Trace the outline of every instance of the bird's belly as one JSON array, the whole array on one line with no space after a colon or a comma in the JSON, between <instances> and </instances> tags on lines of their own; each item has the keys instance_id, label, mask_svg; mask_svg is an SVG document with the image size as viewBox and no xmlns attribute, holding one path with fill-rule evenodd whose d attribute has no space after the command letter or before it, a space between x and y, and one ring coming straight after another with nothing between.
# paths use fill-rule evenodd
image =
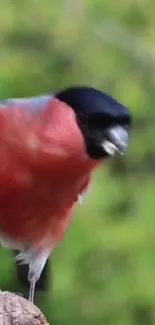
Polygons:
<instances>
[{"instance_id":1,"label":"bird's belly","mask_svg":"<svg viewBox=\"0 0 155 325\"><path fill-rule=\"evenodd\" d=\"M0 233L14 241L26 244L34 244L44 240L45 237L49 237L54 243L60 240L70 221L72 210L77 199L78 194L82 185L83 180L76 182L70 182L69 179L66 186L62 183L54 181L40 179L40 181L38 180L28 188L18 188L14 187L10 188L3 188L3 192L0 188Z\"/></svg>"}]
</instances>

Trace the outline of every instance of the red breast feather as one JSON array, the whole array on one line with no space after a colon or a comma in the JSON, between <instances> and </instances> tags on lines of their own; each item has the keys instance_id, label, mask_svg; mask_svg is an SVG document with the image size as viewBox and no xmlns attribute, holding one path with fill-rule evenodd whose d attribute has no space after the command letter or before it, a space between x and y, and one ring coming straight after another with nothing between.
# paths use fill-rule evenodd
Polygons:
<instances>
[{"instance_id":1,"label":"red breast feather","mask_svg":"<svg viewBox=\"0 0 155 325\"><path fill-rule=\"evenodd\" d=\"M82 134L76 122L74 111L65 104L56 99L51 99L43 112L33 113L20 106L4 108L0 109L0 213L0 232L4 234L9 238L27 244L36 244L48 237L50 244L55 245L57 241L61 238L69 222L72 210L78 194L86 188L89 182L91 172L96 165L96 161L89 158L86 153L84 141Z\"/></svg>"}]
</instances>

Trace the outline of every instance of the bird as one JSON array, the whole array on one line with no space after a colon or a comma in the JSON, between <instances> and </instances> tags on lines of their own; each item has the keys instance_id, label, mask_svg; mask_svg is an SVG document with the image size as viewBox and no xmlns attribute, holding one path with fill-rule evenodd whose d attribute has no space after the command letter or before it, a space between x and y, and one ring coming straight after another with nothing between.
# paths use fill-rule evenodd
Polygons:
<instances>
[{"instance_id":1,"label":"bird","mask_svg":"<svg viewBox=\"0 0 155 325\"><path fill-rule=\"evenodd\" d=\"M0 234L1 244L13 250L16 255L15 259L19 276L22 282L29 282L29 300L34 301L35 287L45 289L49 270L48 265L50 256L57 245L63 238L72 220L72 216L76 206L90 186L93 172L103 163L110 158L127 152L132 124L132 115L129 109L111 96L98 89L88 86L75 85L61 89L54 93L24 98L9 98L0 101Z\"/></svg>"}]
</instances>

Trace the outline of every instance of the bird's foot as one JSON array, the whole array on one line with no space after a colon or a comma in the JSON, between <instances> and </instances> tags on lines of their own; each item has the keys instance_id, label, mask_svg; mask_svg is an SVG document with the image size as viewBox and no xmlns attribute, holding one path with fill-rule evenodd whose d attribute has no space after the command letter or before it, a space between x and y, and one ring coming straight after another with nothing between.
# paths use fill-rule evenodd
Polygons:
<instances>
[{"instance_id":1,"label":"bird's foot","mask_svg":"<svg viewBox=\"0 0 155 325\"><path fill-rule=\"evenodd\" d=\"M15 292L15 296L16 295L23 297L25 296L21 293L17 292Z\"/></svg>"}]
</instances>

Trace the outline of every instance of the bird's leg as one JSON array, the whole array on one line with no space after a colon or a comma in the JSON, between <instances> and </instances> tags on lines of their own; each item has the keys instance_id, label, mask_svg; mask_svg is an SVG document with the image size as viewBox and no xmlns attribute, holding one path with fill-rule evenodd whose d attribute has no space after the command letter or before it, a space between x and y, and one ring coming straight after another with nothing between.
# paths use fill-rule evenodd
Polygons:
<instances>
[{"instance_id":1,"label":"bird's leg","mask_svg":"<svg viewBox=\"0 0 155 325\"><path fill-rule=\"evenodd\" d=\"M35 288L35 284L36 284L35 280L31 280L33 281L30 281L30 286L29 295L29 299L32 303L34 300Z\"/></svg>"},{"instance_id":2,"label":"bird's leg","mask_svg":"<svg viewBox=\"0 0 155 325\"><path fill-rule=\"evenodd\" d=\"M35 287L36 282L39 280L40 276L48 258L51 252L51 250L47 249L42 249L32 248L21 252L21 253L17 255L16 260L21 264L29 264L28 279L29 283L30 281L29 300L34 301Z\"/></svg>"},{"instance_id":3,"label":"bird's leg","mask_svg":"<svg viewBox=\"0 0 155 325\"><path fill-rule=\"evenodd\" d=\"M29 279L30 285L29 296L29 300L33 302L34 301L35 287L36 282L38 281L45 265L47 260L49 256L49 251L40 251L40 252L33 255L32 256L31 260L29 264L28 281Z\"/></svg>"}]
</instances>

